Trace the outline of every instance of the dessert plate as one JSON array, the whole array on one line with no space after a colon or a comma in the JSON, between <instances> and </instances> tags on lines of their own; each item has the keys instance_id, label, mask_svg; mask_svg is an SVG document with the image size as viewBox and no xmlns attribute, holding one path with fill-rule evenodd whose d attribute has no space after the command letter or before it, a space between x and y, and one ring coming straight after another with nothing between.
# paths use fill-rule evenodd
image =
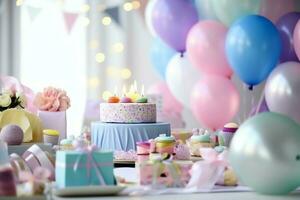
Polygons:
<instances>
[{"instance_id":1,"label":"dessert plate","mask_svg":"<svg viewBox=\"0 0 300 200\"><path fill-rule=\"evenodd\" d=\"M66 197L72 197L79 196L77 197L94 196L109 196L116 195L120 192L126 188L127 187L121 186L80 186L76 187L71 187L59 189L55 189L53 193L57 196Z\"/></svg>"}]
</instances>

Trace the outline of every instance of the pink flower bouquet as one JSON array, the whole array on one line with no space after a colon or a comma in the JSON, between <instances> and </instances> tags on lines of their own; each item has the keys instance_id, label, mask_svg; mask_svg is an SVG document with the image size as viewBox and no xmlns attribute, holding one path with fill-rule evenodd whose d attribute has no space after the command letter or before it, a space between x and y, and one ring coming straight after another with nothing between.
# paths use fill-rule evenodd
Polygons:
<instances>
[{"instance_id":1,"label":"pink flower bouquet","mask_svg":"<svg viewBox=\"0 0 300 200\"><path fill-rule=\"evenodd\" d=\"M34 102L38 109L38 114L43 123L43 127L46 129L54 129L58 131L59 131L60 135L59 140L66 138L66 111L70 106L70 100L65 91L57 88L51 87L47 87L41 92L37 93Z\"/></svg>"}]
</instances>

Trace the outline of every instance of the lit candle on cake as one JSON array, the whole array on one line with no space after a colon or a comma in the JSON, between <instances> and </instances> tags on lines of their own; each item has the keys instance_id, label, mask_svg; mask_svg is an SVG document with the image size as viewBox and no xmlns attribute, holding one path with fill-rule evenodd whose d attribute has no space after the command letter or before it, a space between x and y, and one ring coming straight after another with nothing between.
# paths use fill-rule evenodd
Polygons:
<instances>
[{"instance_id":1,"label":"lit candle on cake","mask_svg":"<svg viewBox=\"0 0 300 200\"><path fill-rule=\"evenodd\" d=\"M120 100L116 93L117 93L117 89L115 86L114 95L108 98L108 103L119 103L120 101Z\"/></svg>"},{"instance_id":2,"label":"lit candle on cake","mask_svg":"<svg viewBox=\"0 0 300 200\"><path fill-rule=\"evenodd\" d=\"M146 97L144 95L144 85L142 85L141 96L139 99L138 98L136 102L139 103L147 103L148 101Z\"/></svg>"},{"instance_id":3,"label":"lit candle on cake","mask_svg":"<svg viewBox=\"0 0 300 200\"><path fill-rule=\"evenodd\" d=\"M123 97L122 97L120 102L123 103L132 103L132 102L131 98L127 97L126 94L126 86L123 86Z\"/></svg>"},{"instance_id":4,"label":"lit candle on cake","mask_svg":"<svg viewBox=\"0 0 300 200\"><path fill-rule=\"evenodd\" d=\"M128 97L131 98L132 102L136 102L138 98L139 100L140 96L137 91L137 84L135 80L133 85L131 85L129 92L127 94Z\"/></svg>"}]
</instances>

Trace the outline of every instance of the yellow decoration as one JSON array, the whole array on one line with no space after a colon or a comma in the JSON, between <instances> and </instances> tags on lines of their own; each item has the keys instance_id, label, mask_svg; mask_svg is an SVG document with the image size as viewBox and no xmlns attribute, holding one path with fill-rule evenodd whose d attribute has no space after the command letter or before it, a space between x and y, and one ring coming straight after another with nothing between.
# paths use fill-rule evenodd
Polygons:
<instances>
[{"instance_id":1,"label":"yellow decoration","mask_svg":"<svg viewBox=\"0 0 300 200\"><path fill-rule=\"evenodd\" d=\"M135 0L136 1L132 1L132 3L133 9L137 9L140 8L141 5L139 1Z\"/></svg>"},{"instance_id":2,"label":"yellow decoration","mask_svg":"<svg viewBox=\"0 0 300 200\"><path fill-rule=\"evenodd\" d=\"M132 10L133 8L133 4L131 2L127 2L123 4L123 9L128 12Z\"/></svg>"},{"instance_id":3,"label":"yellow decoration","mask_svg":"<svg viewBox=\"0 0 300 200\"><path fill-rule=\"evenodd\" d=\"M117 43L115 43L112 48L113 52L118 53L119 53L123 52L124 48L124 47L123 43L119 42Z\"/></svg>"},{"instance_id":4,"label":"yellow decoration","mask_svg":"<svg viewBox=\"0 0 300 200\"><path fill-rule=\"evenodd\" d=\"M82 17L80 18L79 19L79 20L83 27L84 26L88 26L90 23L90 19L87 17Z\"/></svg>"},{"instance_id":5,"label":"yellow decoration","mask_svg":"<svg viewBox=\"0 0 300 200\"><path fill-rule=\"evenodd\" d=\"M88 12L90 10L90 6L87 4L83 4L81 7L81 11L84 12Z\"/></svg>"},{"instance_id":6,"label":"yellow decoration","mask_svg":"<svg viewBox=\"0 0 300 200\"><path fill-rule=\"evenodd\" d=\"M30 123L30 124L32 131L32 142L41 142L43 141L43 137L42 130L43 130L42 123L39 117L34 114L30 113L25 111L25 115L26 115Z\"/></svg>"},{"instance_id":7,"label":"yellow decoration","mask_svg":"<svg viewBox=\"0 0 300 200\"><path fill-rule=\"evenodd\" d=\"M24 110L18 109L9 109L0 113L0 128L2 128L7 125L12 124L18 125L23 131L24 133L23 142L31 142L33 138L32 129L30 125L30 123L26 115Z\"/></svg>"},{"instance_id":8,"label":"yellow decoration","mask_svg":"<svg viewBox=\"0 0 300 200\"><path fill-rule=\"evenodd\" d=\"M16 0L16 6L21 6L23 4L23 0Z\"/></svg>"},{"instance_id":9,"label":"yellow decoration","mask_svg":"<svg viewBox=\"0 0 300 200\"><path fill-rule=\"evenodd\" d=\"M102 97L104 101L107 101L109 97L113 96L113 95L109 90L108 92L107 90L103 92Z\"/></svg>"},{"instance_id":10,"label":"yellow decoration","mask_svg":"<svg viewBox=\"0 0 300 200\"><path fill-rule=\"evenodd\" d=\"M110 25L112 20L111 19L109 16L106 16L102 18L102 24L106 26Z\"/></svg>"},{"instance_id":11,"label":"yellow decoration","mask_svg":"<svg viewBox=\"0 0 300 200\"><path fill-rule=\"evenodd\" d=\"M129 79L131 76L132 75L131 71L127 68L123 68L121 71L121 78L124 79Z\"/></svg>"},{"instance_id":12,"label":"yellow decoration","mask_svg":"<svg viewBox=\"0 0 300 200\"><path fill-rule=\"evenodd\" d=\"M52 129L47 129L43 130L43 133L46 135L55 136L59 136L59 131Z\"/></svg>"},{"instance_id":13,"label":"yellow decoration","mask_svg":"<svg viewBox=\"0 0 300 200\"><path fill-rule=\"evenodd\" d=\"M103 63L105 60L105 55L102 53L97 53L96 56L96 61L99 63Z\"/></svg>"},{"instance_id":14,"label":"yellow decoration","mask_svg":"<svg viewBox=\"0 0 300 200\"><path fill-rule=\"evenodd\" d=\"M97 49L99 46L99 41L94 39L95 40L91 40L90 43L90 48L93 49Z\"/></svg>"}]
</instances>

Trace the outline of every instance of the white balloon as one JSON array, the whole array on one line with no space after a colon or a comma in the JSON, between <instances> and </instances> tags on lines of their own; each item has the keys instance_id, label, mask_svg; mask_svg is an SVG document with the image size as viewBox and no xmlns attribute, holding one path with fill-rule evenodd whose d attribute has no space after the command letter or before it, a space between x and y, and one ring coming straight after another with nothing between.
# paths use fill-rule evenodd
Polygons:
<instances>
[{"instance_id":1,"label":"white balloon","mask_svg":"<svg viewBox=\"0 0 300 200\"><path fill-rule=\"evenodd\" d=\"M149 1L146 7L145 12L145 21L148 29L153 37L156 37L157 35L153 27L152 20L152 11L154 7L154 6L158 0L149 0Z\"/></svg>"},{"instance_id":2,"label":"white balloon","mask_svg":"<svg viewBox=\"0 0 300 200\"><path fill-rule=\"evenodd\" d=\"M169 62L166 71L166 81L168 86L170 90L177 100L185 106L185 107L190 108L190 94L192 89L197 81L201 79L201 76L200 71L193 67L189 60L187 56L181 57L181 55L179 54L175 54Z\"/></svg>"}]
</instances>

